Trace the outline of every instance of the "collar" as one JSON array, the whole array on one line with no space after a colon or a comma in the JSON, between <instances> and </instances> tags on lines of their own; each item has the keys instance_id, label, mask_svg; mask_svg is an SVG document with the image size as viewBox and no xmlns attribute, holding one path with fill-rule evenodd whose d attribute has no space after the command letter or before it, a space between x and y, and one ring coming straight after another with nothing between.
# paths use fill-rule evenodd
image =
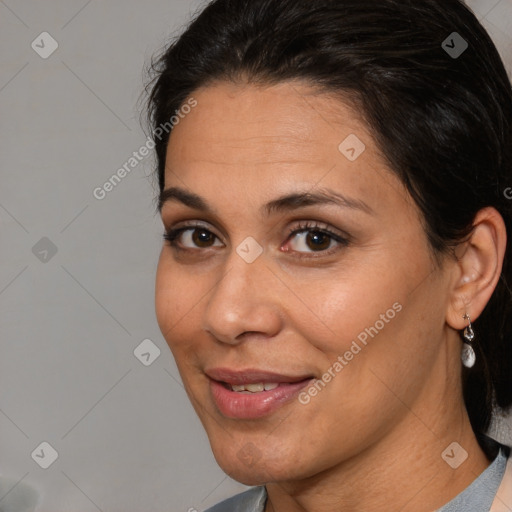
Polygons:
<instances>
[{"instance_id":1,"label":"collar","mask_svg":"<svg viewBox=\"0 0 512 512\"><path fill-rule=\"evenodd\" d=\"M512 454L508 459L507 464L503 478L501 483L499 487L495 498L489 512L512 512Z\"/></svg>"}]
</instances>

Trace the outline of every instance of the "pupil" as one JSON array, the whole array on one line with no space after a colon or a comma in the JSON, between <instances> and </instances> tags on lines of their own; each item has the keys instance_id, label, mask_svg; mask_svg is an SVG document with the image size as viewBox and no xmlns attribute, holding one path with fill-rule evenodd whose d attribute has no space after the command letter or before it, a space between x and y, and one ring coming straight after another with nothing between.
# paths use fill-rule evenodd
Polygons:
<instances>
[{"instance_id":1,"label":"pupil","mask_svg":"<svg viewBox=\"0 0 512 512\"><path fill-rule=\"evenodd\" d=\"M308 234L307 240L308 242L312 241L313 243L313 249L323 249L327 248L329 244L329 240L327 236L325 234L318 232L310 232L312 233ZM324 243L322 245L322 241L323 239Z\"/></svg>"},{"instance_id":2,"label":"pupil","mask_svg":"<svg viewBox=\"0 0 512 512\"><path fill-rule=\"evenodd\" d=\"M202 243L206 243L206 244L210 241L211 235L211 234L204 230L196 230L194 233L193 237L194 241L198 246Z\"/></svg>"}]
</instances>

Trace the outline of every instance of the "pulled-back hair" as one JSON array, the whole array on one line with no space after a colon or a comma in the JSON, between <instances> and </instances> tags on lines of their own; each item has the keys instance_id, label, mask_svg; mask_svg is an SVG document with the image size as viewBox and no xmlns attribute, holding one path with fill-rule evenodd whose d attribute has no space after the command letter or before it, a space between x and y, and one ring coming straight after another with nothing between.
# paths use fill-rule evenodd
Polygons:
<instances>
[{"instance_id":1,"label":"pulled-back hair","mask_svg":"<svg viewBox=\"0 0 512 512\"><path fill-rule=\"evenodd\" d=\"M476 433L483 433L488 429L494 405L507 409L512 403L512 334L511 291L506 283L512 283L512 201L506 190L512 186L512 88L504 66L490 37L470 10L459 0L216 0L209 3L152 64L153 77L149 85L148 118L153 131L166 123L195 90L219 80L265 84L270 85L290 80L302 80L320 90L349 98L365 120L380 150L390 167L403 182L422 213L426 232L433 253L438 256L449 253L470 234L475 216L480 209L490 205L497 209L505 221L508 239L502 275L490 300L479 318L473 322L477 360L473 368L463 370L464 398L472 426ZM164 188L164 170L169 133L154 138L160 191ZM467 42L468 47L460 56L447 51L451 46L460 49L461 40L454 32Z\"/></svg>"}]
</instances>

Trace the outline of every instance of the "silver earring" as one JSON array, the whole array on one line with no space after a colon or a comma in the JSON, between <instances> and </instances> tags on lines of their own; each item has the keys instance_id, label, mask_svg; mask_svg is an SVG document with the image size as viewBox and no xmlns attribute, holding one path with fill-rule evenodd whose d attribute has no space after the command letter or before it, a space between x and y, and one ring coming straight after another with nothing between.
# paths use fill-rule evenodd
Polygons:
<instances>
[{"instance_id":1,"label":"silver earring","mask_svg":"<svg viewBox=\"0 0 512 512\"><path fill-rule=\"evenodd\" d=\"M468 319L469 324L464 330L463 336L464 336L462 352L461 353L461 358L462 362L465 367L470 368L474 366L476 359L476 355L471 343L475 336L472 327L469 315L465 314L462 318Z\"/></svg>"}]
</instances>

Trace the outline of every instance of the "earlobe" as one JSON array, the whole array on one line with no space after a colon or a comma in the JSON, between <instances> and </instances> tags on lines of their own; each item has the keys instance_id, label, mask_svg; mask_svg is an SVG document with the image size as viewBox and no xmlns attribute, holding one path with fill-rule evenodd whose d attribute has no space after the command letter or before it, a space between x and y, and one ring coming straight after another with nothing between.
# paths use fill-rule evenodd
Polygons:
<instances>
[{"instance_id":1,"label":"earlobe","mask_svg":"<svg viewBox=\"0 0 512 512\"><path fill-rule=\"evenodd\" d=\"M463 315L469 315L473 321L477 319L485 307L493 293L501 274L507 239L506 228L503 219L497 210L491 207L486 207L478 212L473 222L473 229L468 239L459 246L456 251L457 262L454 266L453 282L447 315L447 323L456 330L464 329L468 324Z\"/></svg>"}]
</instances>

